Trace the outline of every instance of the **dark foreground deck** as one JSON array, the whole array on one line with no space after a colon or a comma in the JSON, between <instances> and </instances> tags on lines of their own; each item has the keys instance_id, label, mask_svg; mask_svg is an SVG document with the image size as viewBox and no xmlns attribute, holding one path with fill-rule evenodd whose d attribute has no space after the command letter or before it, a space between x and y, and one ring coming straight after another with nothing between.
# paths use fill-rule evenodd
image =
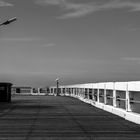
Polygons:
<instances>
[{"instance_id":1,"label":"dark foreground deck","mask_svg":"<svg viewBox=\"0 0 140 140\"><path fill-rule=\"evenodd\" d=\"M124 119L84 103L76 99L68 97L41 96L13 96L12 99L12 103L0 103L0 140L140 140L140 126L125 120Z\"/></svg>"}]
</instances>

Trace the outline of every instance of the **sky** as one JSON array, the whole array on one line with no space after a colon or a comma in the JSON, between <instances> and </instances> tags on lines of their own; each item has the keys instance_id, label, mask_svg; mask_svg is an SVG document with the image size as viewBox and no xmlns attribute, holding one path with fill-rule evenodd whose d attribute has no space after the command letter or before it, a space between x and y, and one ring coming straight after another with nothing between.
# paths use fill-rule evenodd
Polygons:
<instances>
[{"instance_id":1,"label":"sky","mask_svg":"<svg viewBox=\"0 0 140 140\"><path fill-rule=\"evenodd\" d=\"M3 22L8 19L14 17L18 17L17 21L5 26L0 26L0 82L11 82L15 85L20 86L48 86L55 85L55 79L59 77L61 85L102 82L123 81L133 81L140 80L140 0L0 0L0 22Z\"/></svg>"}]
</instances>

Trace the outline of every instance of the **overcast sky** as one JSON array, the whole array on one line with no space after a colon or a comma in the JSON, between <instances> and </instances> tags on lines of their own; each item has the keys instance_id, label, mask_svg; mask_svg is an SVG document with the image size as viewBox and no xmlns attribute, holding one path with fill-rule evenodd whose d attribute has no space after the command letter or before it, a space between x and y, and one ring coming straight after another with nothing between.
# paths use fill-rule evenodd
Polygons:
<instances>
[{"instance_id":1,"label":"overcast sky","mask_svg":"<svg viewBox=\"0 0 140 140\"><path fill-rule=\"evenodd\" d=\"M140 80L140 0L0 0L0 21L2 22L8 19L8 18L17 17L17 21L7 26L0 28L0 82L11 82L17 85L22 85L41 86L54 85L56 77L60 77L61 84L68 84L83 83L96 82L119 81L123 81Z\"/></svg>"}]
</instances>

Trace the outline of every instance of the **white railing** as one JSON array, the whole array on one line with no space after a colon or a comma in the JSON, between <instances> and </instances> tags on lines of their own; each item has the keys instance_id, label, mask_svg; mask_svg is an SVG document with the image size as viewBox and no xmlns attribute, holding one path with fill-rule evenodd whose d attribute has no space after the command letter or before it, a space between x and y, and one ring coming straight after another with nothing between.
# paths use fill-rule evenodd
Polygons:
<instances>
[{"instance_id":1,"label":"white railing","mask_svg":"<svg viewBox=\"0 0 140 140\"><path fill-rule=\"evenodd\" d=\"M87 103L89 103L99 108L101 108L105 110L120 116L130 121L140 124L140 81L133 81L129 82L114 82L98 83L80 84L72 85L60 86L61 91L64 91L61 89L65 89L65 93L62 93L65 95L74 97L79 99ZM107 90L109 90L113 93L110 95L107 94ZM108 104L108 100L110 100L114 103L111 104ZM92 89L92 99L90 99L91 94L91 90L89 89ZM54 90L57 87L50 87L54 89L52 91L56 91ZM133 118L131 118L135 116L137 118L136 120ZM96 102L95 99L95 94L97 95L96 98ZM81 90L84 91L86 92L81 92Z\"/></svg>"}]
</instances>

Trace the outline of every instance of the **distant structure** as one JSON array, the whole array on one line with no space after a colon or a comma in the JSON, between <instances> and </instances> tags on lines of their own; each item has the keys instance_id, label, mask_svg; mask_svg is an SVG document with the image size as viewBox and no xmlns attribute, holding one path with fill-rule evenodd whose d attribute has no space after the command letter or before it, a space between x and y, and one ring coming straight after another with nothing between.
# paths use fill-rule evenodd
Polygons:
<instances>
[{"instance_id":1,"label":"distant structure","mask_svg":"<svg viewBox=\"0 0 140 140\"><path fill-rule=\"evenodd\" d=\"M12 87L12 93L15 94L21 94L28 95L32 93L32 87Z\"/></svg>"},{"instance_id":2,"label":"distant structure","mask_svg":"<svg viewBox=\"0 0 140 140\"><path fill-rule=\"evenodd\" d=\"M12 83L0 83L0 102L11 102L11 89Z\"/></svg>"},{"instance_id":3,"label":"distant structure","mask_svg":"<svg viewBox=\"0 0 140 140\"><path fill-rule=\"evenodd\" d=\"M13 86L12 89L12 94L23 95L46 95L47 93L47 89L45 88L39 88L25 87L19 87Z\"/></svg>"}]
</instances>

